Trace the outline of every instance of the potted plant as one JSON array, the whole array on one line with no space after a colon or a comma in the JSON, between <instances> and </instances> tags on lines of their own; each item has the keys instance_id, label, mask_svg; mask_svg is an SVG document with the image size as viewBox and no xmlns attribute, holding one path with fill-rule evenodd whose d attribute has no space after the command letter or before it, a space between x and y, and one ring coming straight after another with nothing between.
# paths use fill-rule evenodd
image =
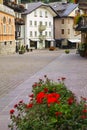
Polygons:
<instances>
[{"instance_id":1,"label":"potted plant","mask_svg":"<svg viewBox=\"0 0 87 130\"><path fill-rule=\"evenodd\" d=\"M50 51L54 51L55 49L54 45L53 47L52 45L49 49Z\"/></svg>"},{"instance_id":2,"label":"potted plant","mask_svg":"<svg viewBox=\"0 0 87 130\"><path fill-rule=\"evenodd\" d=\"M57 130L87 130L87 98L85 98L81 97L81 101L79 102L77 101L75 96L71 91L67 89L65 84L64 83L64 82L66 78L64 77L60 77L62 78L58 79L58 82L53 82L55 81L51 80L45 74L44 79L39 79L39 81L34 83L32 86L32 92L34 92L29 95L29 103L24 103L23 100L19 101L18 103L14 105L14 108L10 110L10 114L11 122L9 126L10 129L12 130L16 129L17 130Z\"/></svg>"},{"instance_id":3,"label":"potted plant","mask_svg":"<svg viewBox=\"0 0 87 130\"><path fill-rule=\"evenodd\" d=\"M24 47L23 45L19 47L19 54L24 54L25 52L25 45Z\"/></svg>"},{"instance_id":4,"label":"potted plant","mask_svg":"<svg viewBox=\"0 0 87 130\"><path fill-rule=\"evenodd\" d=\"M69 54L70 52L69 48L68 50L67 48L65 51L66 54Z\"/></svg>"}]
</instances>

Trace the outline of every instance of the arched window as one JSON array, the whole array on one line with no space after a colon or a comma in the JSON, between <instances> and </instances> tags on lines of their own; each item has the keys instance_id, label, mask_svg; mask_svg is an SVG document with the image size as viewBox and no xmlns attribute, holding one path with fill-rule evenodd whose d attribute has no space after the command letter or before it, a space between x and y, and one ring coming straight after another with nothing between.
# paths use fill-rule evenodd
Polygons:
<instances>
[{"instance_id":1,"label":"arched window","mask_svg":"<svg viewBox=\"0 0 87 130\"><path fill-rule=\"evenodd\" d=\"M3 17L3 22L5 25L6 21L6 17Z\"/></svg>"}]
</instances>

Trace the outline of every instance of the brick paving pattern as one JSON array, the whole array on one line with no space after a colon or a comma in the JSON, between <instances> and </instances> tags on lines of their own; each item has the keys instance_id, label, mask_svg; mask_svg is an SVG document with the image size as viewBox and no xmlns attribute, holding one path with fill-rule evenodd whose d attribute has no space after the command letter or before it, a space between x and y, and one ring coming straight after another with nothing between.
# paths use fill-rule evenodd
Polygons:
<instances>
[{"instance_id":1,"label":"brick paving pattern","mask_svg":"<svg viewBox=\"0 0 87 130\"><path fill-rule=\"evenodd\" d=\"M28 100L29 97L28 96L32 89L32 84L40 78L44 78L42 77L46 74L49 78L55 80L53 81L57 81L57 79L63 76L67 78L66 79L65 83L69 89L73 91L77 97L77 98L79 101L81 96L87 97L87 58L83 58L78 55L75 50L72 50L70 54L65 54L63 50L61 51L54 51L52 52L45 50L42 51L36 51L32 53L21 55L15 55L9 56L3 57L5 56L0 56L0 62L1 66L0 71L0 89L3 91L0 91L1 98L0 99L0 130L8 130L9 115L9 111L13 106L14 104L23 99L26 103L29 99Z\"/></svg>"}]
</instances>

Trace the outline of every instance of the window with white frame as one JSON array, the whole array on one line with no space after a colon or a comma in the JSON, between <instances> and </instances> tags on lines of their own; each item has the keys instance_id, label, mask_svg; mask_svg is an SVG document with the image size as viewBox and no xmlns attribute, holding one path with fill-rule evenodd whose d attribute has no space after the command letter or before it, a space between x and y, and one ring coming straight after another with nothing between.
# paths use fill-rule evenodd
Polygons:
<instances>
[{"instance_id":1,"label":"window with white frame","mask_svg":"<svg viewBox=\"0 0 87 130\"><path fill-rule=\"evenodd\" d=\"M47 36L47 31L45 31L45 36Z\"/></svg>"},{"instance_id":2,"label":"window with white frame","mask_svg":"<svg viewBox=\"0 0 87 130\"><path fill-rule=\"evenodd\" d=\"M30 26L32 26L32 21L30 21Z\"/></svg>"},{"instance_id":3,"label":"window with white frame","mask_svg":"<svg viewBox=\"0 0 87 130\"><path fill-rule=\"evenodd\" d=\"M51 32L49 30L49 37L51 37Z\"/></svg>"},{"instance_id":4,"label":"window with white frame","mask_svg":"<svg viewBox=\"0 0 87 130\"><path fill-rule=\"evenodd\" d=\"M51 27L51 22L49 22L49 27Z\"/></svg>"},{"instance_id":5,"label":"window with white frame","mask_svg":"<svg viewBox=\"0 0 87 130\"><path fill-rule=\"evenodd\" d=\"M46 10L45 12L45 18L49 17L48 16L48 14Z\"/></svg>"},{"instance_id":6,"label":"window with white frame","mask_svg":"<svg viewBox=\"0 0 87 130\"><path fill-rule=\"evenodd\" d=\"M30 31L30 37L34 36L33 35L32 31Z\"/></svg>"},{"instance_id":7,"label":"window with white frame","mask_svg":"<svg viewBox=\"0 0 87 130\"><path fill-rule=\"evenodd\" d=\"M35 31L35 37L37 37L37 31Z\"/></svg>"},{"instance_id":8,"label":"window with white frame","mask_svg":"<svg viewBox=\"0 0 87 130\"><path fill-rule=\"evenodd\" d=\"M34 11L34 17L37 17L37 11Z\"/></svg>"},{"instance_id":9,"label":"window with white frame","mask_svg":"<svg viewBox=\"0 0 87 130\"><path fill-rule=\"evenodd\" d=\"M47 26L47 22L45 22L46 27Z\"/></svg>"},{"instance_id":10,"label":"window with white frame","mask_svg":"<svg viewBox=\"0 0 87 130\"><path fill-rule=\"evenodd\" d=\"M40 9L40 17L42 17L42 11Z\"/></svg>"},{"instance_id":11,"label":"window with white frame","mask_svg":"<svg viewBox=\"0 0 87 130\"><path fill-rule=\"evenodd\" d=\"M37 21L34 21L34 26L37 26Z\"/></svg>"}]
</instances>

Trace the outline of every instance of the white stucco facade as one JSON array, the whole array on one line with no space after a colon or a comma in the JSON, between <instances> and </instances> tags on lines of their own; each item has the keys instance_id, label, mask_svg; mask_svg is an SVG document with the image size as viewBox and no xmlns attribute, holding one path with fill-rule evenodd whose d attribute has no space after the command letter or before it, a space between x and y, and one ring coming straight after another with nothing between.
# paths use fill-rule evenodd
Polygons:
<instances>
[{"instance_id":1,"label":"white stucco facade","mask_svg":"<svg viewBox=\"0 0 87 130\"><path fill-rule=\"evenodd\" d=\"M24 30L25 36L25 44L28 45L29 48L31 48L31 44L34 44L37 49L45 48L45 42L46 40L51 42L51 45L54 38L53 31L53 23L54 25L53 20L53 16L56 16L56 13L50 8L45 6L44 8L44 6L40 6L40 7L36 9L30 13L26 15L25 16L25 32ZM39 27L41 24L43 27L43 24L45 28L44 31L42 31L43 40L41 42L40 39L40 34Z\"/></svg>"}]
</instances>

